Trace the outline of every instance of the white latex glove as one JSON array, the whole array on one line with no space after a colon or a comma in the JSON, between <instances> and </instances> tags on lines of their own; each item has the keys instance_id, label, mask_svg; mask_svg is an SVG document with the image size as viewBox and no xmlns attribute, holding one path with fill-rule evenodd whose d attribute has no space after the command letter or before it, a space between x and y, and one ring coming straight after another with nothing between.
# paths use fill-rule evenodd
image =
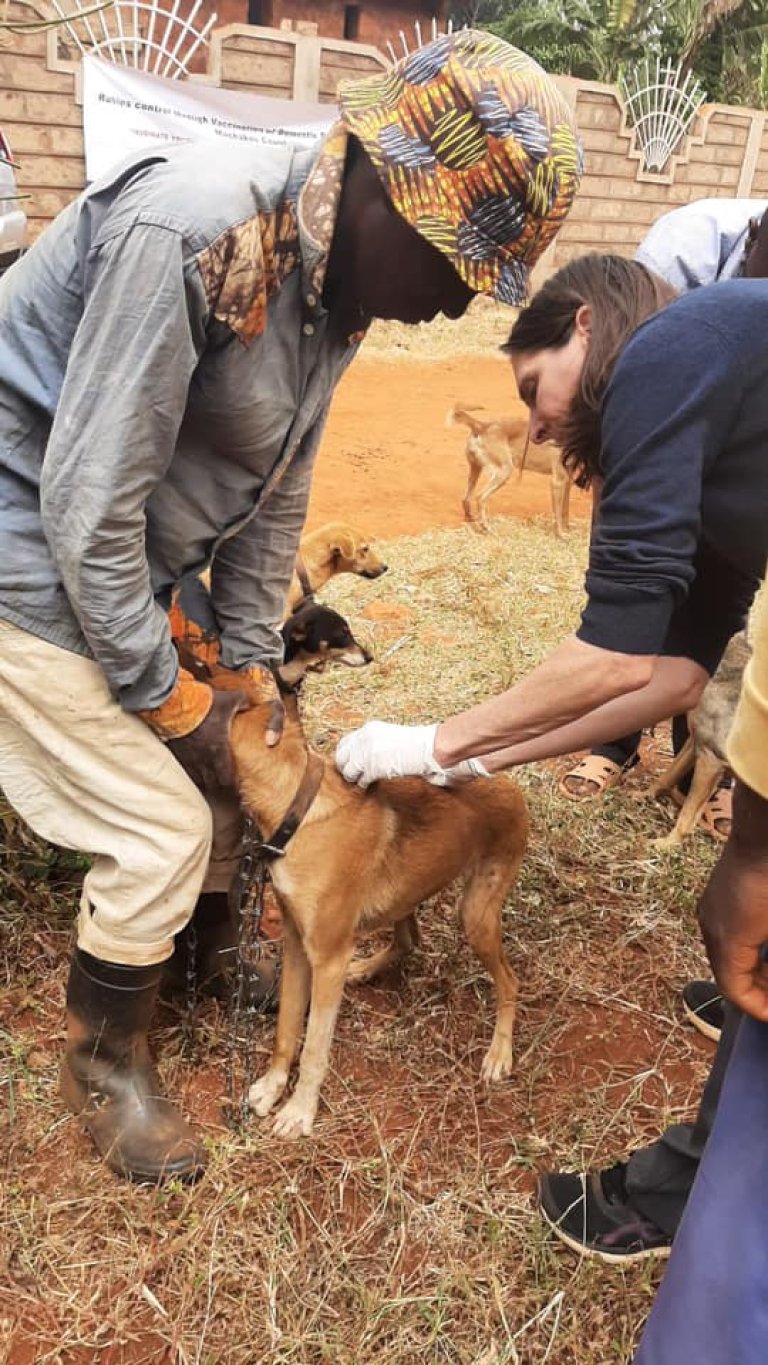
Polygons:
<instances>
[{"instance_id":1,"label":"white latex glove","mask_svg":"<svg viewBox=\"0 0 768 1365\"><path fill-rule=\"evenodd\" d=\"M475 778L490 776L480 760L474 757L447 769L442 768L433 757L438 724L419 726L408 726L372 721L342 738L337 747L335 758L336 764L345 779L364 788L378 779L414 776L424 778L434 785L449 787L460 785Z\"/></svg>"}]
</instances>

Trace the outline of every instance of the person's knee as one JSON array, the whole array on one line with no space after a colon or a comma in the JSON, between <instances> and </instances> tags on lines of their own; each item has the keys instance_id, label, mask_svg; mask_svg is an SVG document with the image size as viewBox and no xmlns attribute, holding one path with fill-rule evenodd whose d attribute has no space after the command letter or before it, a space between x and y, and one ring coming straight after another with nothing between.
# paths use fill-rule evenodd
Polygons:
<instances>
[{"instance_id":1,"label":"person's knee","mask_svg":"<svg viewBox=\"0 0 768 1365\"><path fill-rule=\"evenodd\" d=\"M185 812L185 817L174 837L175 849L180 872L188 867L206 869L210 859L213 840L213 817L211 809L204 797L195 788L198 799L194 802L190 802Z\"/></svg>"}]
</instances>

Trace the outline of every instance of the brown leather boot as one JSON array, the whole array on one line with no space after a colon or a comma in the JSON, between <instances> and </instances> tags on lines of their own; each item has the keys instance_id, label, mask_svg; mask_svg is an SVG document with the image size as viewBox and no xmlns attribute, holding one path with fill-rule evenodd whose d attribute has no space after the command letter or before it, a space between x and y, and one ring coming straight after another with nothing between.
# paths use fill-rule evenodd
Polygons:
<instances>
[{"instance_id":1,"label":"brown leather boot","mask_svg":"<svg viewBox=\"0 0 768 1365\"><path fill-rule=\"evenodd\" d=\"M224 1001L229 1001L236 977L238 940L237 924L226 893L209 892L201 894L192 914L196 940L196 955L191 976L199 993ZM279 957L276 951L267 947L256 972L251 973L252 986L247 1003L251 1008L268 1012L276 1009L276 985ZM186 930L176 936L174 953L164 966L161 993L163 999L169 1001L185 995L190 964L190 940Z\"/></svg>"},{"instance_id":2,"label":"brown leather boot","mask_svg":"<svg viewBox=\"0 0 768 1365\"><path fill-rule=\"evenodd\" d=\"M205 1169L205 1151L191 1128L163 1095L149 1053L147 1036L162 972L162 965L136 968L104 962L77 948L72 960L67 991L67 1048L61 1071L61 1093L70 1110L78 1115L109 1168L135 1181L158 1183L170 1179L194 1179Z\"/></svg>"}]
</instances>

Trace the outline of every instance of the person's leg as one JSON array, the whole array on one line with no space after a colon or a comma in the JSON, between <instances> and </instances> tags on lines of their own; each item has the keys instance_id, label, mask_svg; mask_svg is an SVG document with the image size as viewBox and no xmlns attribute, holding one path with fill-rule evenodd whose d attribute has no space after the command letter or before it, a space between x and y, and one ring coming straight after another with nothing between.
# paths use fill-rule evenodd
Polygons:
<instances>
[{"instance_id":1,"label":"person's leg","mask_svg":"<svg viewBox=\"0 0 768 1365\"><path fill-rule=\"evenodd\" d=\"M240 868L243 850L244 818L243 809L236 792L217 791L209 796L213 830L210 859L202 889L189 924L176 938L173 955L166 965L162 986L163 997L167 999L186 995L191 988L224 1001L229 1000L236 979L239 931ZM276 989L280 960L279 943L268 950L264 948L260 963L250 965L245 1003L252 1009L269 1009L276 1006ZM267 899L262 920L260 938L280 938L281 925L274 901Z\"/></svg>"},{"instance_id":2,"label":"person's leg","mask_svg":"<svg viewBox=\"0 0 768 1365\"><path fill-rule=\"evenodd\" d=\"M741 1016L732 1006L725 1006L722 1032L702 1096L696 1120L693 1124L674 1124L654 1143L632 1154L627 1164L626 1186L629 1203L671 1236L676 1233L696 1175L700 1161L712 1129Z\"/></svg>"},{"instance_id":3,"label":"person's leg","mask_svg":"<svg viewBox=\"0 0 768 1365\"><path fill-rule=\"evenodd\" d=\"M542 1175L539 1184L539 1202L542 1215L562 1241L581 1254L616 1263L668 1254L712 1127L740 1016L731 1008L702 1098L695 1124L674 1124L660 1139L606 1170L580 1174L560 1172Z\"/></svg>"},{"instance_id":4,"label":"person's leg","mask_svg":"<svg viewBox=\"0 0 768 1365\"><path fill-rule=\"evenodd\" d=\"M197 1172L203 1155L189 1128L161 1096L149 1059L146 1039L162 968L197 899L208 862L212 819L204 799L168 750L138 718L125 714L112 697L97 665L5 623L0 623L0 784L12 806L40 836L63 847L87 851L92 862L83 884L77 943L68 986L68 1043L61 1084L68 1105L79 1113L105 1159L117 1170L146 1180Z\"/></svg>"},{"instance_id":5,"label":"person's leg","mask_svg":"<svg viewBox=\"0 0 768 1365\"><path fill-rule=\"evenodd\" d=\"M711 1365L753 1365L765 1359L768 1336L768 1230L761 1195L766 1181L766 1133L768 1129L768 1025L747 1017L741 1020L714 1125L674 1243L671 1259L657 1296L634 1365L679 1365L690 1360Z\"/></svg>"}]
</instances>

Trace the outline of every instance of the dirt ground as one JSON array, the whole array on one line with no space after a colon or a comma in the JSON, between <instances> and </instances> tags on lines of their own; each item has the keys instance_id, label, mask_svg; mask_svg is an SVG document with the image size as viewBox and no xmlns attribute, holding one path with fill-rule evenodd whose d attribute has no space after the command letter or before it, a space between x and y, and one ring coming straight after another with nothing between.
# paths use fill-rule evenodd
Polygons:
<instances>
[{"instance_id":1,"label":"dirt ground","mask_svg":"<svg viewBox=\"0 0 768 1365\"><path fill-rule=\"evenodd\" d=\"M671 812L648 800L649 773L666 761L665 736L655 737L628 782L597 807L574 806L558 797L551 767L534 766L519 773L533 827L522 875L504 914L505 941L521 983L513 1076L488 1092L477 1081L494 1009L488 977L456 933L456 894L440 893L422 915L422 947L403 968L345 994L316 1132L298 1145L276 1141L265 1122L230 1131L223 1124L231 1064L228 1021L215 1001L201 1001L192 1031L182 1009L162 1011L153 1035L168 1092L203 1130L210 1147L210 1172L196 1188L129 1187L107 1174L57 1095L66 971L80 873L23 829L0 800L0 1365L411 1365L629 1365L661 1271L646 1263L623 1271L576 1260L544 1233L530 1200L537 1169L605 1165L693 1113L712 1051L679 1016L679 985L705 970L692 908L715 853L700 835L674 856L658 857L650 841L668 828ZM379 580L339 579L326 594L376 656L370 669L332 671L309 679L303 714L313 744L331 754L339 733L366 716L420 722L465 706L527 671L571 628L582 597L586 538L584 520L564 542L550 533L548 480L532 474L508 485L492 502L493 535L460 530L464 432L443 425L454 402L478 403L497 415L518 410L508 365L486 345L469 357L369 351L357 359L338 392L319 458L309 523L348 518L381 540L391 570ZM254 1027L254 1066L261 1071L273 1042L274 1020L260 1017ZM575 493L571 513L587 516L589 500Z\"/></svg>"},{"instance_id":2,"label":"dirt ground","mask_svg":"<svg viewBox=\"0 0 768 1365\"><path fill-rule=\"evenodd\" d=\"M437 360L411 359L407 365L375 354L357 357L338 388L319 455L309 515L310 528L332 519L348 520L371 535L392 537L463 524L462 505L467 468L463 453L467 433L464 427L445 428L446 413L456 402L483 407L480 417L523 414L509 364L501 356L455 356ZM489 502L490 515L525 519L550 512L549 479L526 471L520 483L515 476ZM590 497L573 489L571 500L571 518L589 516Z\"/></svg>"}]
</instances>

